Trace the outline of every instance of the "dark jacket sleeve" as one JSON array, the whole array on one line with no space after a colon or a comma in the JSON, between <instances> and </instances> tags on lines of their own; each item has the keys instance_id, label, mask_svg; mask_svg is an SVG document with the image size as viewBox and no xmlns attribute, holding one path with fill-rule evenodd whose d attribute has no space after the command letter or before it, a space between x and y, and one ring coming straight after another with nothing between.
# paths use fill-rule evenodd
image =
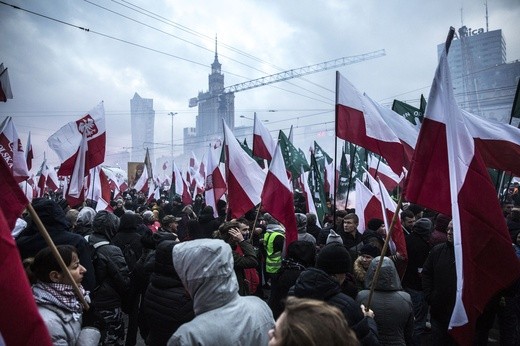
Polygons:
<instances>
[{"instance_id":1,"label":"dark jacket sleeve","mask_svg":"<svg viewBox=\"0 0 520 346\"><path fill-rule=\"evenodd\" d=\"M129 270L121 250L118 247L114 246L111 249L110 257L107 258L107 272L116 290L119 294L121 296L125 295L129 290L130 286L130 277Z\"/></svg>"},{"instance_id":2,"label":"dark jacket sleeve","mask_svg":"<svg viewBox=\"0 0 520 346\"><path fill-rule=\"evenodd\" d=\"M238 244L242 250L244 255L243 256L237 255L233 251L234 261L234 267L240 269L255 268L258 266L258 262L254 248L248 241L243 241Z\"/></svg>"},{"instance_id":3,"label":"dark jacket sleeve","mask_svg":"<svg viewBox=\"0 0 520 346\"><path fill-rule=\"evenodd\" d=\"M434 264L436 255L436 251L432 250L424 263L421 275L422 279L422 285L425 301L429 304L431 304L431 297L433 288L434 272Z\"/></svg>"}]
</instances>

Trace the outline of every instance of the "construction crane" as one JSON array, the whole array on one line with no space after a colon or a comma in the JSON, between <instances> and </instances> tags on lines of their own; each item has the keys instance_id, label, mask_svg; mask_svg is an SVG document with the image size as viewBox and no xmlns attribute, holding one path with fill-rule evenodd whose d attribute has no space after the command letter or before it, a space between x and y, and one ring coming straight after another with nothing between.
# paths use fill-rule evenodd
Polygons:
<instances>
[{"instance_id":1,"label":"construction crane","mask_svg":"<svg viewBox=\"0 0 520 346\"><path fill-rule=\"evenodd\" d=\"M376 51L358 55L336 59L320 63L286 71L237 84L225 88L217 95L209 95L196 97L189 99L189 107L193 107L197 106L199 102L202 102L209 98L216 97L223 94L237 92L251 89L299 77L347 65L353 64L372 59L384 56L386 55L385 50L381 49Z\"/></svg>"}]
</instances>

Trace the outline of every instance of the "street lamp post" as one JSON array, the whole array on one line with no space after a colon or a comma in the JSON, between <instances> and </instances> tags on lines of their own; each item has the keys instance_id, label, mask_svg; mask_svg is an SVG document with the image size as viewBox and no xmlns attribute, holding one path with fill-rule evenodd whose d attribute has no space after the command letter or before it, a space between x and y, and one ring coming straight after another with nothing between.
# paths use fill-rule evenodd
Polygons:
<instances>
[{"instance_id":1,"label":"street lamp post","mask_svg":"<svg viewBox=\"0 0 520 346\"><path fill-rule=\"evenodd\" d=\"M169 112L168 115L171 115L171 120L172 118L171 125L171 154L172 168L173 166L173 155L174 157L173 150L174 147L173 142L173 137L174 139L173 130L173 125L174 115L179 114L176 112Z\"/></svg>"}]
</instances>

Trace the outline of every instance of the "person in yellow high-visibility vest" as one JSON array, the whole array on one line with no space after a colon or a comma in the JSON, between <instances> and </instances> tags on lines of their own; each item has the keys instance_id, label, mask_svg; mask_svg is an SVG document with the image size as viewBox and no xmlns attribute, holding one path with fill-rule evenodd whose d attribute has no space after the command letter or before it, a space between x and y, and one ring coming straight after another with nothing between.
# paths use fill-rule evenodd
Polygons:
<instances>
[{"instance_id":1,"label":"person in yellow high-visibility vest","mask_svg":"<svg viewBox=\"0 0 520 346\"><path fill-rule=\"evenodd\" d=\"M263 238L263 242L266 253L265 264L266 268L267 278L269 279L280 270L282 262L282 257L285 240L285 231L282 225L272 223L266 226L266 232Z\"/></svg>"}]
</instances>

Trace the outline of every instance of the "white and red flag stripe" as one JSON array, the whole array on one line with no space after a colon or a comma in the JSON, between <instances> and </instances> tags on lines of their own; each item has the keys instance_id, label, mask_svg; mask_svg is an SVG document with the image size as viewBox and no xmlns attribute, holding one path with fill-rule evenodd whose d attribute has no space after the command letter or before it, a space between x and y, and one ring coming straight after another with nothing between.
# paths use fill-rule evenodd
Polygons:
<instances>
[{"instance_id":1,"label":"white and red flag stripe","mask_svg":"<svg viewBox=\"0 0 520 346\"><path fill-rule=\"evenodd\" d=\"M277 145L269 167L261 195L262 205L264 209L268 212L285 227L285 241L286 247L298 238L298 233L294 205L294 198L290 182L287 175L283 157L279 145Z\"/></svg>"},{"instance_id":2,"label":"white and red flag stripe","mask_svg":"<svg viewBox=\"0 0 520 346\"><path fill-rule=\"evenodd\" d=\"M222 147L215 148L211 145L209 145L206 157L206 166L207 174L205 178L205 200L207 205L212 206L215 217L218 217L217 203L226 191L226 184L222 173L219 166Z\"/></svg>"},{"instance_id":3,"label":"white and red flag stripe","mask_svg":"<svg viewBox=\"0 0 520 346\"><path fill-rule=\"evenodd\" d=\"M105 112L102 102L81 118L75 121L70 122L62 127L55 133L49 137L47 141L49 145L56 153L62 162L58 174L64 176L71 175L74 169L74 163L76 162L77 150L80 144L84 132L87 138L88 153L85 160L87 171L94 167L103 163L105 158L106 142Z\"/></svg>"},{"instance_id":4,"label":"white and red flag stripe","mask_svg":"<svg viewBox=\"0 0 520 346\"><path fill-rule=\"evenodd\" d=\"M2 157L9 167L13 176L18 183L28 179L29 175L26 159L21 141L19 137L13 121L11 117L6 117L0 125L0 156Z\"/></svg>"},{"instance_id":5,"label":"white and red flag stripe","mask_svg":"<svg viewBox=\"0 0 520 346\"><path fill-rule=\"evenodd\" d=\"M404 147L400 139L389 127L382 117L378 109L366 96L361 94L351 83L337 71L337 90L336 121L337 125L336 136L365 148L384 157L394 172L400 174L406 162Z\"/></svg>"},{"instance_id":6,"label":"white and red flag stripe","mask_svg":"<svg viewBox=\"0 0 520 346\"><path fill-rule=\"evenodd\" d=\"M503 171L510 172L516 176L520 176L520 129L508 124L487 120L463 110L461 111L465 118L465 123L470 133L475 140L476 147L483 159L487 167L498 169Z\"/></svg>"},{"instance_id":7,"label":"white and red flag stripe","mask_svg":"<svg viewBox=\"0 0 520 346\"><path fill-rule=\"evenodd\" d=\"M398 184L402 181L404 174L402 174L399 176L393 172L389 166L383 162L372 157L368 161L368 173L374 178L379 177L385 186L389 191L393 191Z\"/></svg>"},{"instance_id":8,"label":"white and red flag stripe","mask_svg":"<svg viewBox=\"0 0 520 346\"><path fill-rule=\"evenodd\" d=\"M226 179L228 190L227 199L231 217L236 218L240 217L260 203L262 190L266 175L257 162L244 151L233 134L224 121L223 123L225 138L226 162Z\"/></svg>"},{"instance_id":9,"label":"white and red flag stripe","mask_svg":"<svg viewBox=\"0 0 520 346\"><path fill-rule=\"evenodd\" d=\"M174 161L173 163L172 186L175 190L175 193L181 196L182 202L186 205L192 204L192 198L190 194L189 187L188 183L184 180L182 173Z\"/></svg>"},{"instance_id":10,"label":"white and red flag stripe","mask_svg":"<svg viewBox=\"0 0 520 346\"><path fill-rule=\"evenodd\" d=\"M29 132L27 144L26 149L26 163L28 171L30 171L32 167L32 161L34 157L33 149L31 141L31 132Z\"/></svg>"},{"instance_id":11,"label":"white and red flag stripe","mask_svg":"<svg viewBox=\"0 0 520 346\"><path fill-rule=\"evenodd\" d=\"M252 151L254 156L270 161L274 155L275 148L277 143L272 137L269 131L255 113L254 116L253 141Z\"/></svg>"},{"instance_id":12,"label":"white and red flag stripe","mask_svg":"<svg viewBox=\"0 0 520 346\"><path fill-rule=\"evenodd\" d=\"M432 85L428 103L405 188L406 197L409 201L453 217L453 240L457 281L455 305L449 324L450 331L460 345L473 343L476 319L483 311L489 299L502 289L507 287L520 276L520 266L510 264L519 262L512 249L510 236L496 196L495 190L465 119L455 100L447 58L447 48L441 55ZM452 27L449 34L452 38L454 31Z\"/></svg>"}]
</instances>

